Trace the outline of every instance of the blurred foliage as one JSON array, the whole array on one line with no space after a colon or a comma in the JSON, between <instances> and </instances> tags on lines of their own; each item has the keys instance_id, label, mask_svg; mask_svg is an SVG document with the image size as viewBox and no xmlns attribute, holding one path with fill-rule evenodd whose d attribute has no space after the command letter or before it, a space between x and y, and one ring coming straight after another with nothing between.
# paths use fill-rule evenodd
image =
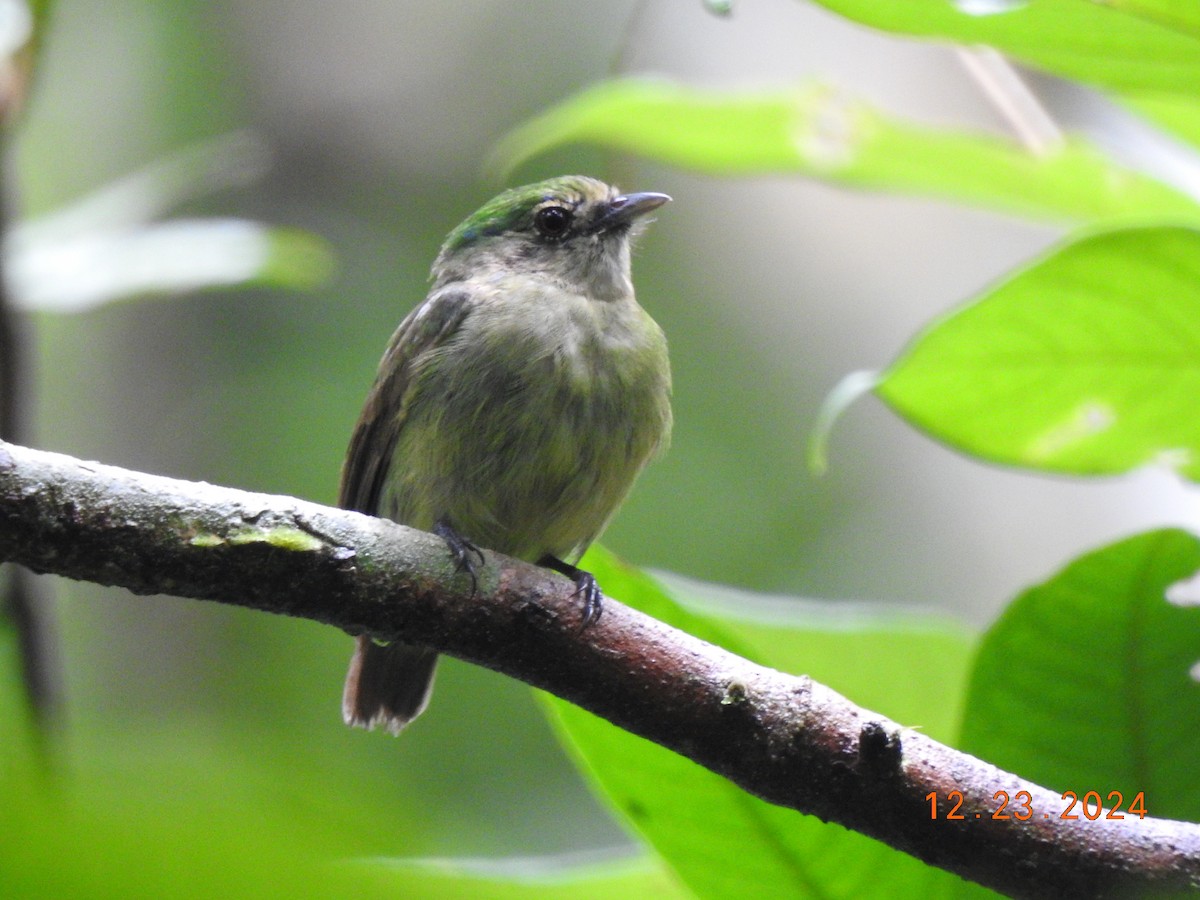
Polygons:
<instances>
[{"instance_id":1,"label":"blurred foliage","mask_svg":"<svg viewBox=\"0 0 1200 900\"><path fill-rule=\"evenodd\" d=\"M552 698L548 724L524 687L447 659L434 710L398 742L344 730L336 706L350 641L315 624L57 583L72 715L51 759L40 759L21 711L11 634L0 631L0 877L6 897L653 896L938 897L982 893L863 838L747 797L716 776ZM18 186L31 216L9 245L13 278L25 277L38 370L37 432L46 446L135 466L332 501L342 449L388 332L419 297L440 236L481 199L477 185L386 170L349 139L329 151L320 144L369 94L366 75L324 120L273 122L292 156L261 165L213 136L236 132L254 105L211 6L190 0L96 7L58 2L29 117L18 130ZM515 165L547 153L565 169L597 158L561 145L580 142L714 175L798 174L840 185L908 192L1089 225L1090 230L927 329L877 384L877 394L917 425L972 456L1039 470L1116 473L1164 457L1191 474L1196 441L1186 400L1195 366L1196 201L1077 134L1039 154L994 137L888 114L836 87L719 91L625 78L588 88L515 129L495 149L496 164ZM1196 726L1193 611L1166 605L1162 593L1200 567L1194 537L1159 531L1104 548L1019 598L981 641L931 613L772 598L669 576L654 581L595 548L586 561L612 596L769 666L809 674L872 708L1014 770L1065 788L1147 790L1150 814L1195 815L1200 798L1185 757ZM682 571L765 588L803 584L797 545L817 544L807 563L847 553L818 541L839 499L793 488L790 388L757 346L690 304L648 303L671 336L678 386L676 451L651 471L610 533L614 548ZM1096 4L1067 0L924 0L902 4L830 0L831 11L900 34L998 47L1024 63L1104 89L1186 143L1200 141L1200 47L1194 15L1157 0ZM505 107L524 92L490 71L515 55L534 83L568 94L599 71L580 41L527 67L515 28L489 46L463 47L453 64L481 75L468 91ZM163 231L165 213L222 230L233 205L239 221L282 223L241 237L265 252L232 290L201 298L185 292L228 282L229 246L199 261L209 280L172 281L167 260L196 261L206 231ZM651 250L637 280L642 298L684 297L722 272L681 253L655 269ZM35 287L66 275L71 240L92 254L71 286L91 304L73 317L50 311L56 290ZM317 286L330 269L326 241L337 256L336 280L301 300L271 286ZM318 9L298 4L271 26L281 34ZM111 304L112 298L182 292L178 302ZM413 78L403 88L450 97L437 77ZM553 728L586 775L589 791L553 742ZM286 59L288 78L310 60Z\"/></svg>"},{"instance_id":2,"label":"blurred foliage","mask_svg":"<svg viewBox=\"0 0 1200 900\"><path fill-rule=\"evenodd\" d=\"M915 0L902 4L882 4L864 0L821 0L822 5L855 21L902 34L945 39L966 45L981 44L994 47L1021 61L1051 73L1119 91L1148 90L1193 95L1200 86L1200 39L1195 12L1185 11L1179 3L1130 0L1102 4L1070 0Z\"/></svg>"},{"instance_id":3,"label":"blurred foliage","mask_svg":"<svg viewBox=\"0 0 1200 900\"><path fill-rule=\"evenodd\" d=\"M1183 193L1117 163L1088 141L1078 137L1042 153L1032 153L1009 140L917 125L885 115L864 102L824 85L781 91L728 92L696 89L660 80L626 79L599 84L518 128L499 143L490 166L503 172L560 143L587 142L616 150L634 152L704 173L741 176L775 173L806 175L849 186L917 192L1039 217L1102 221L1153 217L1191 222L1200 217L1200 205Z\"/></svg>"}]
</instances>

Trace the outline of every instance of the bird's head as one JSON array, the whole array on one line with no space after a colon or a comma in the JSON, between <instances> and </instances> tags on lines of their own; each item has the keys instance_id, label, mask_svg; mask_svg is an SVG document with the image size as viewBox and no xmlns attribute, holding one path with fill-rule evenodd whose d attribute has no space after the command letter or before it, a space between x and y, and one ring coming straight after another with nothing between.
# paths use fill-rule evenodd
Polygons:
<instances>
[{"instance_id":1,"label":"bird's head","mask_svg":"<svg viewBox=\"0 0 1200 900\"><path fill-rule=\"evenodd\" d=\"M454 281L524 274L556 282L565 289L600 299L610 299L630 294L630 236L646 222L643 216L671 199L661 192L621 194L613 187L586 176L564 176L513 189L496 196L449 234L432 268L435 285Z\"/></svg>"}]
</instances>

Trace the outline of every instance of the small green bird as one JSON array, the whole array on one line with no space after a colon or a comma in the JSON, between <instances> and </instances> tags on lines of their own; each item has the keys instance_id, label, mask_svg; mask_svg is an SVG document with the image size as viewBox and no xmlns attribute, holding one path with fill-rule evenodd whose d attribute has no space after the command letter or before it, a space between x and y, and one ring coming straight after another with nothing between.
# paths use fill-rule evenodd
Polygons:
<instances>
[{"instance_id":1,"label":"small green bird","mask_svg":"<svg viewBox=\"0 0 1200 900\"><path fill-rule=\"evenodd\" d=\"M404 319L391 339L351 440L343 469L339 505L442 535L461 568L472 574L480 546L539 564L572 577L583 600L585 625L600 616L600 594L593 576L573 565L609 522L646 463L669 442L671 381L666 341L661 329L636 302L630 274L630 238L646 223L645 215L671 199L662 193L625 193L589 177L563 176L501 193L450 233L432 267L432 287L426 299ZM397 642L384 645L361 635L344 685L343 712L346 723L400 733L428 704L437 656L431 648Z\"/></svg>"}]
</instances>

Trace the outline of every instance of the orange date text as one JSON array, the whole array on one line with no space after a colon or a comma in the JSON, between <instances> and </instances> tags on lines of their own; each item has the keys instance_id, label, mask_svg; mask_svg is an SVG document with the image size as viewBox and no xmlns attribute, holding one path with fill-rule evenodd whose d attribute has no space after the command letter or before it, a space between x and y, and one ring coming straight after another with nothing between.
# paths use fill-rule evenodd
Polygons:
<instances>
[{"instance_id":1,"label":"orange date text","mask_svg":"<svg viewBox=\"0 0 1200 900\"><path fill-rule=\"evenodd\" d=\"M931 818L949 821L962 821L977 819L1028 821L1034 819L1093 820L1121 820L1134 817L1144 819L1147 814L1144 791L1137 792L1126 805L1126 799L1121 791L1110 791L1104 798L1099 791L1090 790L1082 794L1069 790L1062 793L1061 802L1055 809L1036 809L1032 795L1027 791L1021 790L1011 794L1004 790L996 791L992 798L993 802L987 810L968 811L965 795L959 790L951 790L940 796L938 792L931 792L924 798L929 802Z\"/></svg>"}]
</instances>

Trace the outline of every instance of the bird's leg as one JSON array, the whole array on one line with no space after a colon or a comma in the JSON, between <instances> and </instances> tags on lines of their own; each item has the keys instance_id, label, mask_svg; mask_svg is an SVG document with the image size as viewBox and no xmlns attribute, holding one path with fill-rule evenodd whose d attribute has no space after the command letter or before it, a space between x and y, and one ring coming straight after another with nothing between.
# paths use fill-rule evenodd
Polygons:
<instances>
[{"instance_id":1,"label":"bird's leg","mask_svg":"<svg viewBox=\"0 0 1200 900\"><path fill-rule=\"evenodd\" d=\"M477 591L477 566L483 566L486 560L480 548L466 538L461 535L445 520L440 520L434 525L433 533L442 538L447 545L455 561L457 570L469 574L472 585L472 597ZM472 556L477 557L478 563L473 560Z\"/></svg>"},{"instance_id":2,"label":"bird's leg","mask_svg":"<svg viewBox=\"0 0 1200 900\"><path fill-rule=\"evenodd\" d=\"M580 596L583 600L582 628L586 628L598 621L602 612L602 592L595 578L592 574L549 554L539 559L538 564L571 578L577 587L574 596Z\"/></svg>"}]
</instances>

